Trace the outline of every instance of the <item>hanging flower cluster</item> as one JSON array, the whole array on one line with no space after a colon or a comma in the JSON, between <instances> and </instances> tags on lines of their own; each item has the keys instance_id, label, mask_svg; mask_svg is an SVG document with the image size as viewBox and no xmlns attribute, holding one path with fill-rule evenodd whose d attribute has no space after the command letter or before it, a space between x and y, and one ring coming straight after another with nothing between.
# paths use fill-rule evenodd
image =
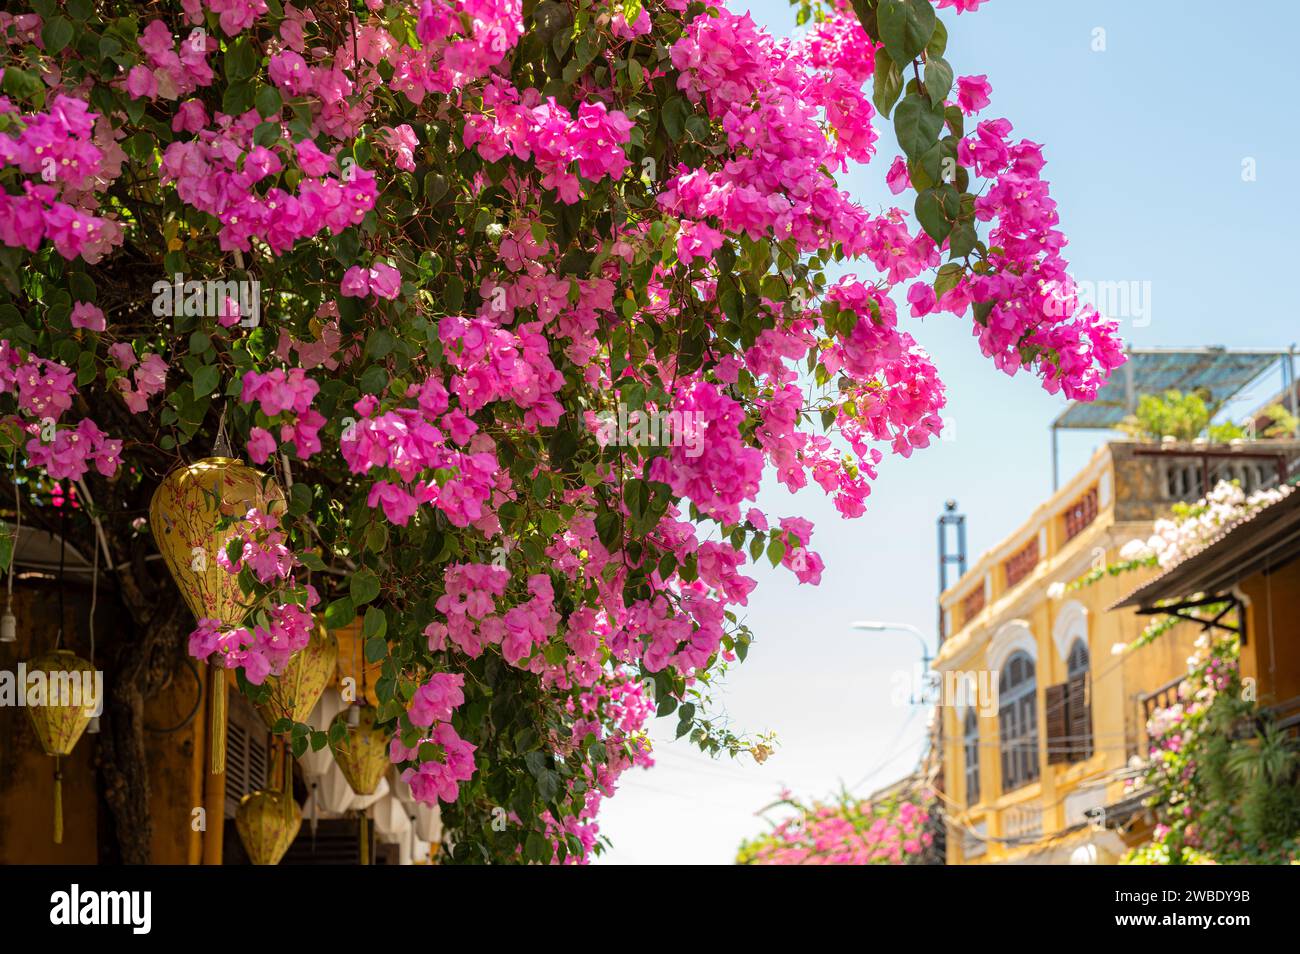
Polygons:
<instances>
[{"instance_id":1,"label":"hanging flower cluster","mask_svg":"<svg viewBox=\"0 0 1300 954\"><path fill-rule=\"evenodd\" d=\"M242 515L222 561L257 607L235 628L201 619L189 646L260 683L308 641L315 609L335 628L364 616L367 660L380 668L378 720L417 799L441 803L458 860L584 861L601 846L596 813L624 769L651 761L643 727L651 712L678 713L679 731L710 752L753 750L707 711L710 686L752 643L741 617L762 559L815 586L825 568L808 519L753 506L767 474L794 493L814 485L848 518L861 516L886 453L905 458L940 435L947 391L920 339L924 316L971 313L979 348L1007 373L1031 370L1049 391L1090 398L1122 358L1114 326L1074 301L1041 150L996 118L965 128L993 99L985 76L954 77L931 4L890 5L907 23L862 22L846 0L807 4L799 38L775 39L741 11L674 0L521 4L520 0L426 0L333 7L264 0L33 2L33 14L0 17L5 59L0 115L0 317L0 382L16 464L60 478L103 475L94 496L123 511L178 459L206 455L223 429L252 462L293 474L284 513ZM917 193L907 207L867 211L835 177L877 156L890 112L903 156L881 171L894 194ZM850 856L897 861L924 847L923 809L872 819ZM112 400L113 439L84 416ZM973 12L983 0L942 0L937 8ZM295 579L306 568L321 592Z\"/></svg>"},{"instance_id":2,"label":"hanging flower cluster","mask_svg":"<svg viewBox=\"0 0 1300 954\"><path fill-rule=\"evenodd\" d=\"M311 610L320 600L315 588L309 584L301 588L294 586L293 573L298 563L288 546L278 518L253 507L231 530L226 546L217 555L217 564L234 576L246 570L267 592L261 594L258 606L244 625L228 626L216 619L202 618L189 638L189 651L196 659L207 660L215 654L226 669L242 668L249 682L260 686L269 674L280 674L292 655L307 646L316 625Z\"/></svg>"}]
</instances>

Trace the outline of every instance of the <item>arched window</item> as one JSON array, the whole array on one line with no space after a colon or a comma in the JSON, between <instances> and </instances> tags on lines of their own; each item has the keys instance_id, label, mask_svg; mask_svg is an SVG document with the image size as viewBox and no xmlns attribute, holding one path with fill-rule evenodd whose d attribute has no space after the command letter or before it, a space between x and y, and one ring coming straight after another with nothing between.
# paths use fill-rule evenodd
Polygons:
<instances>
[{"instance_id":1,"label":"arched window","mask_svg":"<svg viewBox=\"0 0 1300 954\"><path fill-rule=\"evenodd\" d=\"M965 789L967 806L975 806L979 801L980 793L978 717L973 707L967 710L964 725Z\"/></svg>"},{"instance_id":2,"label":"arched window","mask_svg":"<svg viewBox=\"0 0 1300 954\"><path fill-rule=\"evenodd\" d=\"M1071 646L1067 661L1068 695L1069 703L1068 708L1070 747L1073 757L1071 761L1086 759L1093 754L1092 726L1089 687L1089 672L1090 660L1086 641L1078 637Z\"/></svg>"},{"instance_id":3,"label":"arched window","mask_svg":"<svg viewBox=\"0 0 1300 954\"><path fill-rule=\"evenodd\" d=\"M1039 778L1035 664L1025 651L1016 651L1003 666L999 681L999 726L1003 792L1010 791Z\"/></svg>"},{"instance_id":4,"label":"arched window","mask_svg":"<svg viewBox=\"0 0 1300 954\"><path fill-rule=\"evenodd\" d=\"M1076 639L1071 647L1067 662L1067 674L1071 680L1077 675L1082 675L1087 673L1089 666L1089 656L1087 647L1082 639Z\"/></svg>"}]
</instances>

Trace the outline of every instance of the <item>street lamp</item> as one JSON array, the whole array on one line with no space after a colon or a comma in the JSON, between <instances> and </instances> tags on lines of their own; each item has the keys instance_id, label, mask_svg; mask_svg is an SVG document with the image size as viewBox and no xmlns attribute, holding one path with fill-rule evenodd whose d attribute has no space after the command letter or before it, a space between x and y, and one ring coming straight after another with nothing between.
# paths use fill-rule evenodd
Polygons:
<instances>
[{"instance_id":1,"label":"street lamp","mask_svg":"<svg viewBox=\"0 0 1300 954\"><path fill-rule=\"evenodd\" d=\"M876 632L893 631L906 631L914 635L921 644L923 655L923 663L927 670L931 661L932 661L924 635L918 628L906 623L902 623L866 620L852 622L851 627L856 630Z\"/></svg>"},{"instance_id":2,"label":"street lamp","mask_svg":"<svg viewBox=\"0 0 1300 954\"><path fill-rule=\"evenodd\" d=\"M913 634L921 645L922 651L922 672L921 677L924 687L932 677L929 671L932 659L924 635L917 627L904 623L865 620L852 622L851 627L856 630L872 632L905 631ZM911 700L913 705L918 704L914 693ZM925 688L921 699L924 700Z\"/></svg>"}]
</instances>

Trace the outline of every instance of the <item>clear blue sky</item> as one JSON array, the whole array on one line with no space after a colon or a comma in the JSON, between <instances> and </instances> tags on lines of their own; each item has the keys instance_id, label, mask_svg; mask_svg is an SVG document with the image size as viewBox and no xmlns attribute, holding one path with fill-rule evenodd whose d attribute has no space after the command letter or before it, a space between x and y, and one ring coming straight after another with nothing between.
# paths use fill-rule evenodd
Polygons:
<instances>
[{"instance_id":1,"label":"clear blue sky","mask_svg":"<svg viewBox=\"0 0 1300 954\"><path fill-rule=\"evenodd\" d=\"M991 0L976 14L942 14L950 29L948 57L959 75L987 73L994 93L983 118L1007 116L1018 134L1046 145L1048 178L1070 243L1066 256L1077 279L1151 282L1150 323L1122 323L1124 336L1137 346L1285 347L1300 338L1300 329L1286 285L1294 276L1300 203L1300 137L1277 97L1297 85L1300 62L1284 48L1300 31L1300 4L1282 0L1238 6L1202 0L1092 0L1085 4L1031 0ZM871 618L911 622L933 637L937 585L935 520L946 498L956 498L967 517L972 558L1015 528L1051 489L1049 423L1065 405L1024 374L1008 379L979 355L967 321L941 316L908 329L931 352L949 389L950 438L905 460L887 456L864 518L842 521L816 487L793 496L779 486L766 487L759 504L770 515L806 515L817 524L813 545L828 563L820 587L796 586L790 573L759 570L746 617L758 640L721 695L735 726L777 732L782 745L766 764L710 760L688 745L671 741L674 719L655 722L657 767L629 774L601 813L602 830L615 844L601 863L729 863L741 838L762 829L754 814L784 786L809 797L860 781L863 794L906 773L916 761L928 713L892 705L893 676L916 663L920 651L910 635L855 633L847 627L852 619ZM877 160L842 181L870 209L894 204L882 181L894 153L892 128L883 128ZM1080 431L1062 438L1062 476L1078 469L1104 435ZM776 34L794 30L793 11L780 0L752 0L754 19ZM1271 375L1251 395L1262 401L1281 386ZM1242 182L1245 158L1255 159L1256 181ZM1097 27L1105 29L1106 51L1091 50Z\"/></svg>"}]
</instances>

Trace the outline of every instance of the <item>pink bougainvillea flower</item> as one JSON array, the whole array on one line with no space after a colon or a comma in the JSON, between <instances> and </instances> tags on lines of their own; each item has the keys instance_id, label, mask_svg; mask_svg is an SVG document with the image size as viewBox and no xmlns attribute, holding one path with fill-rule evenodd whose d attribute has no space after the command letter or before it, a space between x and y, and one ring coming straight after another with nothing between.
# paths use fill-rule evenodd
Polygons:
<instances>
[{"instance_id":1,"label":"pink bougainvillea flower","mask_svg":"<svg viewBox=\"0 0 1300 954\"><path fill-rule=\"evenodd\" d=\"M986 76L982 75L959 77L957 81L958 92L957 99L962 112L967 115L972 115L990 104L991 87Z\"/></svg>"},{"instance_id":2,"label":"pink bougainvillea flower","mask_svg":"<svg viewBox=\"0 0 1300 954\"><path fill-rule=\"evenodd\" d=\"M71 323L74 328L84 329L99 332L105 331L106 325L106 319L102 310L93 304L78 301L74 305L71 315Z\"/></svg>"}]
</instances>

